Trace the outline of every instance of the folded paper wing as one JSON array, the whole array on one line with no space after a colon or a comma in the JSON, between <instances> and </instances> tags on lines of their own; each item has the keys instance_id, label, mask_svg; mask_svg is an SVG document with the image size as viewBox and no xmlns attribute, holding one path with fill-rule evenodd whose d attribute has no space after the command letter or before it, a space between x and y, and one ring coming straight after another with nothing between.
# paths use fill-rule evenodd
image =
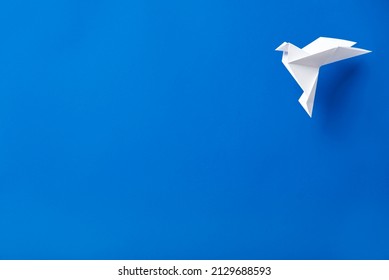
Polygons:
<instances>
[{"instance_id":1,"label":"folded paper wing","mask_svg":"<svg viewBox=\"0 0 389 280\"><path fill-rule=\"evenodd\" d=\"M310 54L313 54L318 53L332 48L339 47L350 47L355 46L356 42L340 39L331 38L325 37L319 37L319 38L315 40L303 48L302 49L306 52Z\"/></svg>"},{"instance_id":2,"label":"folded paper wing","mask_svg":"<svg viewBox=\"0 0 389 280\"><path fill-rule=\"evenodd\" d=\"M342 60L357 56L371 52L363 49L348 47L336 47L320 52L298 59L290 61L289 63L318 67Z\"/></svg>"}]
</instances>

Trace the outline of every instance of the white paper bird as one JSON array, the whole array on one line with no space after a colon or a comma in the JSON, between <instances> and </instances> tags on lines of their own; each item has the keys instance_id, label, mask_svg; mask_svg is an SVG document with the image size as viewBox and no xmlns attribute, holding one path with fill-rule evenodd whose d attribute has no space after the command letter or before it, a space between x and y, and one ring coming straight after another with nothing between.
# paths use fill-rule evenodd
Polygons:
<instances>
[{"instance_id":1,"label":"white paper bird","mask_svg":"<svg viewBox=\"0 0 389 280\"><path fill-rule=\"evenodd\" d=\"M313 108L316 89L319 71L319 68L324 65L363 54L369 53L371 51L352 47L356 42L332 38L320 37L301 49L290 43L285 42L278 47L275 51L283 51L282 62L297 82L304 92L298 100L310 117L312 117Z\"/></svg>"}]
</instances>

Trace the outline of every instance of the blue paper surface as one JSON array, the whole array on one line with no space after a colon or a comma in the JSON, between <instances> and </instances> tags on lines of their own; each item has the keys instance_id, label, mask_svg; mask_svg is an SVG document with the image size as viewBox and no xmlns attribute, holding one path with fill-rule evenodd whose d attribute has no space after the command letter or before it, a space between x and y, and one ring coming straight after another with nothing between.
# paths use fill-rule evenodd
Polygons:
<instances>
[{"instance_id":1,"label":"blue paper surface","mask_svg":"<svg viewBox=\"0 0 389 280\"><path fill-rule=\"evenodd\" d=\"M387 1L168 1L2 1L0 7L0 259L389 259L389 118L388 47L389 5ZM374 51L370 54L322 67L319 77L313 119L309 118L297 101L302 91L281 63L281 54L273 50L286 40L302 48L320 35L356 41L359 47Z\"/></svg>"}]
</instances>

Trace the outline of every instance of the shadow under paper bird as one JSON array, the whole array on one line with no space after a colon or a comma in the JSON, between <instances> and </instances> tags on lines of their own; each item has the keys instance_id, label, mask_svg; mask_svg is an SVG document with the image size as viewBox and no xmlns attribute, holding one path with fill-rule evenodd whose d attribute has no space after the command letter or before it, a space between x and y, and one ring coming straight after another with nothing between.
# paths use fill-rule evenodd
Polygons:
<instances>
[{"instance_id":1,"label":"shadow under paper bird","mask_svg":"<svg viewBox=\"0 0 389 280\"><path fill-rule=\"evenodd\" d=\"M312 117L312 114L319 71L320 67L327 64L368 53L371 51L352 47L356 42L332 38L320 37L301 49L290 43L285 42L278 47L275 51L283 51L282 62L297 82L304 92L298 100L310 117Z\"/></svg>"}]
</instances>

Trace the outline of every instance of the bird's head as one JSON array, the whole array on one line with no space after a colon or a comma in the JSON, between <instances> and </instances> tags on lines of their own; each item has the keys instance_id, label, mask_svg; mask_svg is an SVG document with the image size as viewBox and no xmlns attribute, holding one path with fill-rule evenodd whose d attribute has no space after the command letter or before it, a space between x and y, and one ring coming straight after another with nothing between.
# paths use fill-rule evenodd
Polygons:
<instances>
[{"instance_id":1,"label":"bird's head","mask_svg":"<svg viewBox=\"0 0 389 280\"><path fill-rule=\"evenodd\" d=\"M274 50L279 51L287 52L289 48L290 43L285 42L283 43L279 46L279 47Z\"/></svg>"}]
</instances>

